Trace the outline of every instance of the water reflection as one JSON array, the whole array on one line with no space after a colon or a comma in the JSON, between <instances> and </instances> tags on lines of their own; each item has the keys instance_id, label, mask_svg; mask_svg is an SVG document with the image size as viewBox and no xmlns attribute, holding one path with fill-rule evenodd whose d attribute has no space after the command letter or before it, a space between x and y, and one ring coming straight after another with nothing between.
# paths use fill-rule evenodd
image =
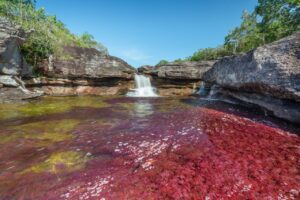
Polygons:
<instances>
[{"instance_id":1,"label":"water reflection","mask_svg":"<svg viewBox=\"0 0 300 200\"><path fill-rule=\"evenodd\" d=\"M153 105L148 102L143 101L139 101L139 102L134 103L134 115L135 117L142 118L150 115L154 113Z\"/></svg>"}]
</instances>

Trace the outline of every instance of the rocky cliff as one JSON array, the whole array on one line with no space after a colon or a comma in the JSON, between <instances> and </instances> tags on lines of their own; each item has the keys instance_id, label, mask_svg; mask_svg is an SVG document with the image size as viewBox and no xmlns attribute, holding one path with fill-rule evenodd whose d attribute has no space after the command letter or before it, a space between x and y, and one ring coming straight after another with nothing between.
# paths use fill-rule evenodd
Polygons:
<instances>
[{"instance_id":1,"label":"rocky cliff","mask_svg":"<svg viewBox=\"0 0 300 200\"><path fill-rule=\"evenodd\" d=\"M181 96L186 95L190 95L197 91L201 84L202 77L204 73L211 68L215 61L210 61L190 62L185 62L175 63L170 63L163 65L153 67L149 66L143 66L138 69L138 72L151 76L152 80L152 84L159 90L160 95L164 96L181 95Z\"/></svg>"},{"instance_id":2,"label":"rocky cliff","mask_svg":"<svg viewBox=\"0 0 300 200\"><path fill-rule=\"evenodd\" d=\"M27 35L24 31L4 17L0 17L0 102L23 99L32 98L40 95L40 93L31 92L25 88L21 77L27 77L32 75L32 70L30 66L26 62L20 52L20 46L25 40Z\"/></svg>"},{"instance_id":3,"label":"rocky cliff","mask_svg":"<svg viewBox=\"0 0 300 200\"><path fill-rule=\"evenodd\" d=\"M32 71L31 68L26 62L23 58L20 52L20 45L25 41L27 34L19 27L15 25L5 18L4 17L0 17L0 74L3 75L15 75L30 76Z\"/></svg>"},{"instance_id":4,"label":"rocky cliff","mask_svg":"<svg viewBox=\"0 0 300 200\"><path fill-rule=\"evenodd\" d=\"M27 99L39 96L43 93L51 95L77 95L82 94L105 95L116 95L126 93L128 89L133 87L133 75L136 70L122 60L118 58L111 56L92 48L82 48L74 46L65 46L60 56L51 56L46 60L38 64L37 69L40 75L38 78L32 78L32 67L26 63L20 51L20 47L26 40L28 33L25 32L6 18L0 17L0 102Z\"/></svg>"},{"instance_id":5,"label":"rocky cliff","mask_svg":"<svg viewBox=\"0 0 300 200\"><path fill-rule=\"evenodd\" d=\"M211 70L207 71L204 75L203 78L206 83L206 85L213 86L214 90L211 93L222 96L222 98L229 96L242 101L260 106L271 112L275 116L294 122L300 123L300 32L295 33L295 34L268 45L263 46L256 49L243 55L223 58L216 63Z\"/></svg>"},{"instance_id":6,"label":"rocky cliff","mask_svg":"<svg viewBox=\"0 0 300 200\"><path fill-rule=\"evenodd\" d=\"M133 87L132 79L135 72L135 69L119 58L108 55L91 48L85 48L66 46L63 51L64 57L52 57L39 64L38 69L42 76L41 78L36 78L32 80L26 81L27 87L31 87L40 88L48 94L55 95L73 95L82 94L105 95L116 95L125 93L129 87Z\"/></svg>"}]
</instances>

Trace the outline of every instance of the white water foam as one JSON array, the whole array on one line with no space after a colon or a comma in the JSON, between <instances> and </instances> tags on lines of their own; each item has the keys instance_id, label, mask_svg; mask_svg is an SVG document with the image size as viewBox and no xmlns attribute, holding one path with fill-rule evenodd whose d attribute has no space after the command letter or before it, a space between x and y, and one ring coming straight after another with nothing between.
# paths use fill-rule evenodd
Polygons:
<instances>
[{"instance_id":1,"label":"white water foam","mask_svg":"<svg viewBox=\"0 0 300 200\"><path fill-rule=\"evenodd\" d=\"M159 96L155 93L155 89L156 88L152 87L151 83L150 78L143 75L141 75L135 74L135 83L137 88L136 88L132 90L127 93L127 96L132 97L157 97Z\"/></svg>"}]
</instances>

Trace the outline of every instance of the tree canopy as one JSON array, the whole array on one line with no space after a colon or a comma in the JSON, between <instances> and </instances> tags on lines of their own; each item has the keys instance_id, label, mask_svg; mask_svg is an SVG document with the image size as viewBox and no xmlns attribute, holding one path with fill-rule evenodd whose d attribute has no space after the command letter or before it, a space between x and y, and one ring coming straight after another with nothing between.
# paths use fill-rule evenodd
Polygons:
<instances>
[{"instance_id":1,"label":"tree canopy","mask_svg":"<svg viewBox=\"0 0 300 200\"><path fill-rule=\"evenodd\" d=\"M287 36L300 29L300 0L258 0L258 4L253 12L244 11L242 17L242 23L231 31L229 33L225 38L224 44L222 46L215 48L211 48L201 49L196 52L186 60L198 61L201 60L213 60L225 56L246 52L260 46L274 41Z\"/></svg>"}]
</instances>

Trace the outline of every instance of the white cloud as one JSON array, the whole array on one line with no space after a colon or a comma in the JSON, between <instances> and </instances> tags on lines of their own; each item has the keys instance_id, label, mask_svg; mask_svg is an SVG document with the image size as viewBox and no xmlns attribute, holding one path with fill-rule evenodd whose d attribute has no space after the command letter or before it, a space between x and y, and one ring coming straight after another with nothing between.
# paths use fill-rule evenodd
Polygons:
<instances>
[{"instance_id":1,"label":"white cloud","mask_svg":"<svg viewBox=\"0 0 300 200\"><path fill-rule=\"evenodd\" d=\"M140 50L136 48L131 48L129 49L125 49L120 51L120 55L124 58L130 60L138 62L144 62L149 61L149 60L151 57Z\"/></svg>"}]
</instances>

